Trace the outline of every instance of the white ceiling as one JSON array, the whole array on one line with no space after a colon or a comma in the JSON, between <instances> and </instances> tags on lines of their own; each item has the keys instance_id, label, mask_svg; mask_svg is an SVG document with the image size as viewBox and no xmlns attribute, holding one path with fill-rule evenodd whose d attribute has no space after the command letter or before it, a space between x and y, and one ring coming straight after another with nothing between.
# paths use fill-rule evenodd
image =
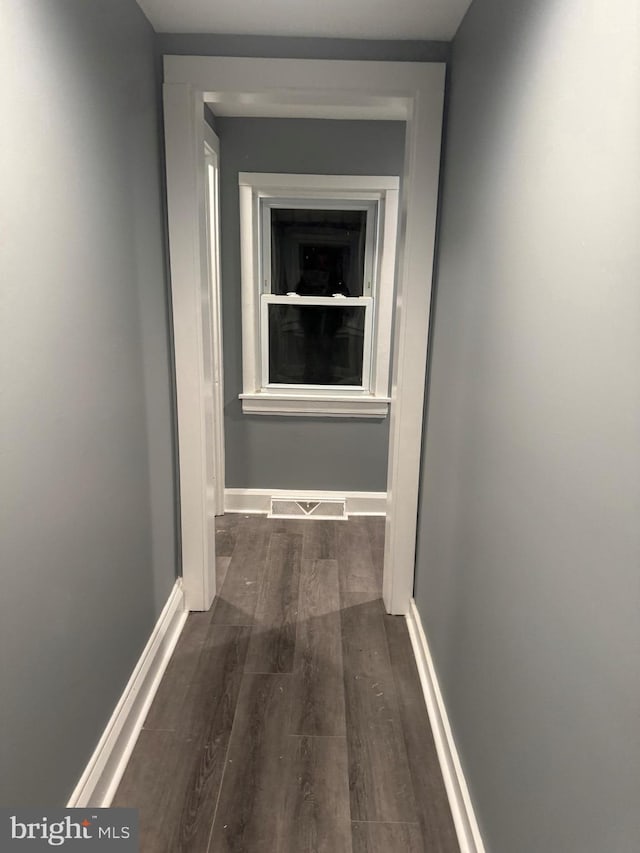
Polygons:
<instances>
[{"instance_id":1,"label":"white ceiling","mask_svg":"<svg viewBox=\"0 0 640 853\"><path fill-rule=\"evenodd\" d=\"M371 39L451 40L472 0L221 0L220 0L137 0L157 32L206 33L227 33L253 35L333 37Z\"/></svg>"}]
</instances>

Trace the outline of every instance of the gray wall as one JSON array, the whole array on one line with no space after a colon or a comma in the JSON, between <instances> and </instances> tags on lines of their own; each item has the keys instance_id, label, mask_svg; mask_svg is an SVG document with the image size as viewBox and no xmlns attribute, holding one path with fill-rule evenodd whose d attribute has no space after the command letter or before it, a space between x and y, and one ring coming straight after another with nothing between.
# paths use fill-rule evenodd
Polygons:
<instances>
[{"instance_id":1,"label":"gray wall","mask_svg":"<svg viewBox=\"0 0 640 853\"><path fill-rule=\"evenodd\" d=\"M204 104L204 118L205 122L209 125L211 129L215 132L217 131L217 122L216 117L209 107L208 104Z\"/></svg>"},{"instance_id":2,"label":"gray wall","mask_svg":"<svg viewBox=\"0 0 640 853\"><path fill-rule=\"evenodd\" d=\"M404 144L404 122L387 122L217 118L216 123L221 145L221 248L225 377L225 438L227 487L368 490L385 490L388 446L388 420L282 417L242 414L238 395L242 389L240 250L238 171L402 175Z\"/></svg>"},{"instance_id":3,"label":"gray wall","mask_svg":"<svg viewBox=\"0 0 640 853\"><path fill-rule=\"evenodd\" d=\"M428 634L462 760L489 851L493 853L636 853L640 848L640 619L640 162L639 10L634 0L534 0L475 0L454 44L427 431L423 466L416 599Z\"/></svg>"},{"instance_id":4,"label":"gray wall","mask_svg":"<svg viewBox=\"0 0 640 853\"><path fill-rule=\"evenodd\" d=\"M0 170L0 277L2 281L0 506L2 583L0 623L0 803L5 806L66 803L126 683L174 583L176 564L172 415L162 201L157 67L154 34L134 0L2 0L0 99L3 119Z\"/></svg>"},{"instance_id":5,"label":"gray wall","mask_svg":"<svg viewBox=\"0 0 640 853\"><path fill-rule=\"evenodd\" d=\"M219 34L161 33L157 37L160 51L164 54L213 56L235 56L277 58L327 59L387 61L446 62L450 54L449 42L433 41L399 40L339 39L311 37L281 37Z\"/></svg>"}]
</instances>

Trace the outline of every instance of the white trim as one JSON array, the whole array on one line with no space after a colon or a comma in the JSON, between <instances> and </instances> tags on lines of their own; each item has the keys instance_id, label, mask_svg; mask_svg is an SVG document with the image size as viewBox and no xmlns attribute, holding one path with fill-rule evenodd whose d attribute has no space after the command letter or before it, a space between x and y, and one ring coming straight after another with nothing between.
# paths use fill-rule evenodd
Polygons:
<instances>
[{"instance_id":1,"label":"white trim","mask_svg":"<svg viewBox=\"0 0 640 853\"><path fill-rule=\"evenodd\" d=\"M375 367L372 377L372 389L375 396L382 398L389 394L389 376L391 360L391 331L393 318L395 273L397 261L396 250L399 232L398 216L399 200L399 190L397 186L387 190L384 197L380 202L379 213L376 225L378 234L377 238L379 265L376 275L379 282L389 282L389 286L377 288L374 324L376 335L373 345L376 354ZM377 318L381 318L388 328L389 333L378 334L381 324Z\"/></svg>"},{"instance_id":2,"label":"white trim","mask_svg":"<svg viewBox=\"0 0 640 853\"><path fill-rule=\"evenodd\" d=\"M415 600L411 599L409 611L406 615L407 625L421 683L437 751L457 835L461 853L484 853L484 846L457 750L427 639L422 624L421 618L416 606Z\"/></svg>"},{"instance_id":3,"label":"white trim","mask_svg":"<svg viewBox=\"0 0 640 853\"><path fill-rule=\"evenodd\" d=\"M405 614L413 594L418 507L420 462L434 254L444 87L444 67L425 65L415 82L411 113L406 129L402 207L398 245L396 309L393 346L391 390L392 401L390 422L387 484L389 500L385 530L385 550L383 580L383 599L388 613Z\"/></svg>"},{"instance_id":4,"label":"white trim","mask_svg":"<svg viewBox=\"0 0 640 853\"><path fill-rule=\"evenodd\" d=\"M174 650L188 615L184 608L184 593L181 580L178 579L108 723L82 775L67 804L67 808L94 806L98 808L105 808L110 806L170 658Z\"/></svg>"},{"instance_id":5,"label":"white trim","mask_svg":"<svg viewBox=\"0 0 640 853\"><path fill-rule=\"evenodd\" d=\"M326 407L317 402L310 406L296 405L295 398L289 398L286 406L269 404L265 398L274 394L277 400L284 387L268 385L269 345L267 305L271 302L338 305L338 299L294 296L279 296L266 292L271 289L270 256L270 232L264 212L278 203L299 207L308 203L311 208L325 203L367 210L367 246L362 297L341 297L339 304L365 305L365 337L363 346L362 387L370 398L387 398L389 393L389 376L399 188L399 178L395 176L370 176L258 173L240 172L238 177L240 211L242 312L243 392L240 396L244 413L346 417L385 417L387 406L371 406L368 399L361 403L355 397L350 406L334 405L334 388L317 389L317 399L329 402Z\"/></svg>"},{"instance_id":6,"label":"white trim","mask_svg":"<svg viewBox=\"0 0 640 853\"><path fill-rule=\"evenodd\" d=\"M385 418L387 414L390 402L390 397L357 396L343 397L317 394L313 395L262 393L240 394L244 414L306 416L313 415L327 417Z\"/></svg>"},{"instance_id":7,"label":"white trim","mask_svg":"<svg viewBox=\"0 0 640 853\"><path fill-rule=\"evenodd\" d=\"M164 56L165 87L175 93L165 99L165 116L172 300L176 333L176 361L182 526L183 573L189 609L206 609L208 558L204 530L206 519L206 494L202 487L202 466L195 463L202 447L198 416L201 392L197 361L189 355L197 346L193 332L199 322L194 283L198 278L198 209L199 199L194 152L203 150L203 100L220 111L229 105L247 114L283 115L300 106L309 117L332 118L363 116L370 107L378 119L406 119L402 212L399 216L397 279L388 471L388 500L382 597L389 613L407 613L413 589L419 475L440 156L445 63L273 59L225 57ZM251 204L242 216L252 216Z\"/></svg>"},{"instance_id":8,"label":"white trim","mask_svg":"<svg viewBox=\"0 0 640 853\"><path fill-rule=\"evenodd\" d=\"M271 499L317 502L324 501L346 501L346 515L366 515L385 516L387 497L386 492L331 491L287 489L262 489L229 488L225 490L225 513L267 514L271 511Z\"/></svg>"},{"instance_id":9,"label":"white trim","mask_svg":"<svg viewBox=\"0 0 640 853\"><path fill-rule=\"evenodd\" d=\"M324 175L308 174L239 172L238 177L239 185L251 187L257 190L265 191L267 195L272 194L281 195L291 191L298 197L299 191L305 191L318 198L324 197L345 199L352 198L356 201L368 198L362 194L371 193L374 200L380 192L399 189L399 180L397 176Z\"/></svg>"},{"instance_id":10,"label":"white trim","mask_svg":"<svg viewBox=\"0 0 640 853\"><path fill-rule=\"evenodd\" d=\"M382 62L343 60L311 60L228 57L168 56L164 57L165 81L194 86L202 92L204 100L216 115L272 117L287 117L403 120L410 116L417 68L444 68L444 63Z\"/></svg>"},{"instance_id":11,"label":"white trim","mask_svg":"<svg viewBox=\"0 0 640 853\"><path fill-rule=\"evenodd\" d=\"M206 214L208 275L210 284L208 304L209 324L204 327L210 334L210 356L211 376L204 381L211 387L211 401L205 400L206 433L207 477L207 494L213 496L209 514L221 514L224 510L225 456L224 437L224 393L221 272L220 257L220 207L219 198L220 146L218 137L205 122L205 164L207 172ZM215 554L215 544L211 548Z\"/></svg>"},{"instance_id":12,"label":"white trim","mask_svg":"<svg viewBox=\"0 0 640 853\"><path fill-rule=\"evenodd\" d=\"M212 466L206 463L212 451L207 440L207 403L212 399L209 380L213 373L211 344L215 334L210 325L208 260L206 223L205 126L202 95L190 86L164 84L164 104L170 267L177 410L182 563L185 596L188 610L208 610L215 596L215 554L208 517L208 506L215 489L213 482L206 482Z\"/></svg>"},{"instance_id":13,"label":"white trim","mask_svg":"<svg viewBox=\"0 0 640 853\"><path fill-rule=\"evenodd\" d=\"M241 293L242 361L243 389L245 393L256 393L260 386L260 360L259 356L260 320L258 307L259 291L255 284L260 273L259 242L253 238L259 226L258 202L254 202L253 190L251 186L241 184L239 189L240 235L246 234L250 239L240 239L241 259Z\"/></svg>"}]
</instances>

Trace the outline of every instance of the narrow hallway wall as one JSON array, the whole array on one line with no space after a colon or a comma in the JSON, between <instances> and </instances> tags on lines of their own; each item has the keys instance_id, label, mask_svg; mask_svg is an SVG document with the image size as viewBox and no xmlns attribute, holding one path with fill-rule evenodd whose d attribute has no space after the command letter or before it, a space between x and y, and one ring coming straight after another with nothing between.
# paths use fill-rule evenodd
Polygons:
<instances>
[{"instance_id":1,"label":"narrow hallway wall","mask_svg":"<svg viewBox=\"0 0 640 853\"><path fill-rule=\"evenodd\" d=\"M640 847L640 736L640 633L638 610L640 599L640 126L640 8L635 0L524 0L475 0L454 42L428 418L423 464L416 600L427 632L473 799L489 853L635 853Z\"/></svg>"},{"instance_id":2,"label":"narrow hallway wall","mask_svg":"<svg viewBox=\"0 0 640 853\"><path fill-rule=\"evenodd\" d=\"M155 33L133 0L1 0L0 97L2 108L0 179L0 278L2 282L0 504L2 585L0 597L0 803L4 806L57 806L66 804L125 686L175 581L176 571L175 499L167 305L161 181L159 93Z\"/></svg>"}]
</instances>

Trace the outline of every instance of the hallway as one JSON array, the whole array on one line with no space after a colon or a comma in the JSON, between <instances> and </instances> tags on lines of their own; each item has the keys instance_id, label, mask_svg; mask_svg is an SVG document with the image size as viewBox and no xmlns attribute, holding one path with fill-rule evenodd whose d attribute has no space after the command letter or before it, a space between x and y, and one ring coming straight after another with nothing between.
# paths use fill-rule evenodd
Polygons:
<instances>
[{"instance_id":1,"label":"hallway","mask_svg":"<svg viewBox=\"0 0 640 853\"><path fill-rule=\"evenodd\" d=\"M187 852L302 853L309 851L340 853L456 853L458 847L404 618L385 615L381 599L384 519L354 516L348 522L272 520L259 516L227 515L217 519L216 549L220 591L210 612L191 614L159 689L112 805L139 807L143 853Z\"/></svg>"}]
</instances>

